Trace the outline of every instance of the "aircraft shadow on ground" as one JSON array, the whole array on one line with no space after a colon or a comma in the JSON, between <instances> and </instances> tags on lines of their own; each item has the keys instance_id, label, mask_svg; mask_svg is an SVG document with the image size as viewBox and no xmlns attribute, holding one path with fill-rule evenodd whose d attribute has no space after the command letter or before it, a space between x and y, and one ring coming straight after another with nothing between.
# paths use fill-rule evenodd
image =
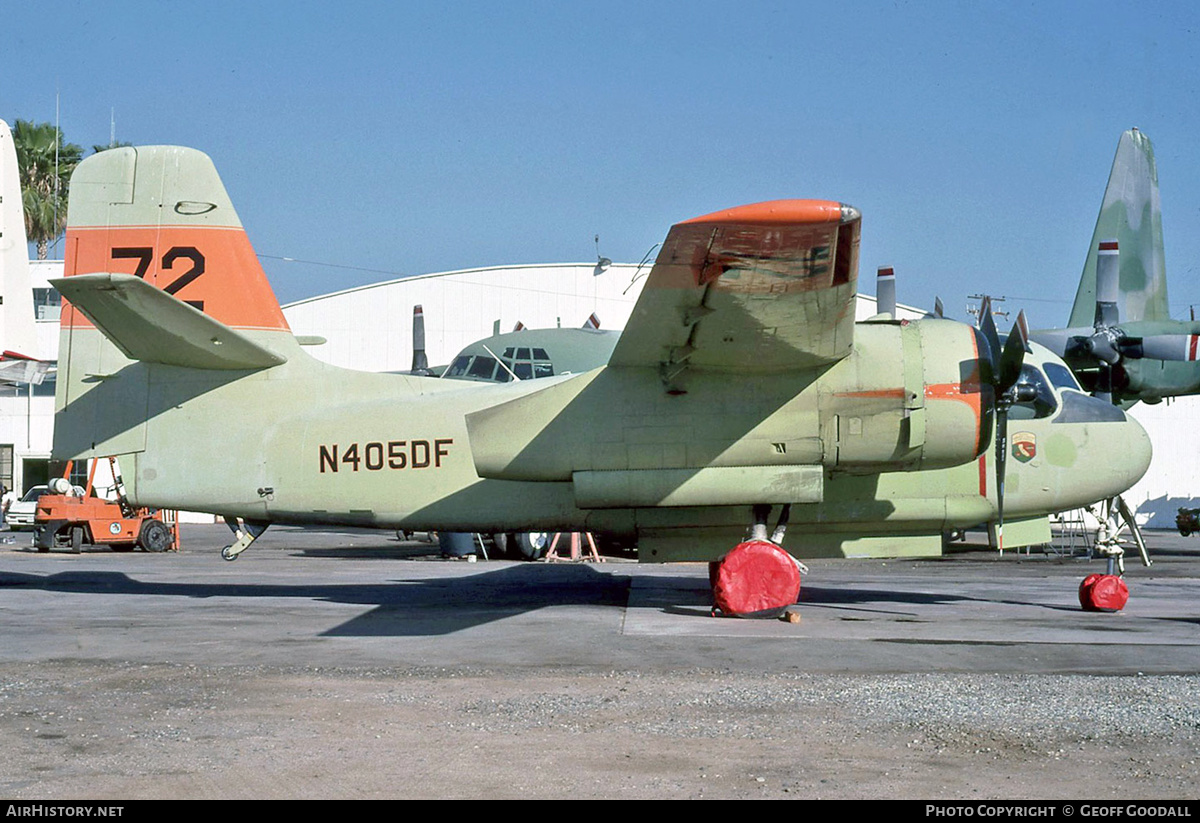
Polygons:
<instances>
[{"instance_id":1,"label":"aircraft shadow on ground","mask_svg":"<svg viewBox=\"0 0 1200 823\"><path fill-rule=\"evenodd\" d=\"M0 572L0 589L25 588L57 593L198 598L303 599L374 607L369 612L323 632L323 636L431 636L448 634L525 613L556 606L626 607L630 580L628 576L600 572L583 565L564 565L551 567L518 565L466 576L411 579L395 578L377 583L323 584L204 583L142 582L120 572L74 571L48 575Z\"/></svg>"},{"instance_id":2,"label":"aircraft shadow on ground","mask_svg":"<svg viewBox=\"0 0 1200 823\"><path fill-rule=\"evenodd\" d=\"M43 575L0 571L0 589L26 588L55 593L245 599L301 599L372 607L368 611L320 634L333 637L440 636L551 607L588 606L624 608L628 605L631 577L618 573L602 572L587 564L519 564L473 574L408 579L397 577L376 583L283 584L222 582L144 582L120 572L72 571ZM905 616L904 607L989 603L997 605L1037 606L1053 610L1078 611L1074 608L1005 598L974 597L946 592L804 585L799 608L822 608ZM706 578L693 576L653 576L639 590L639 607L657 609L667 614L708 619L712 598Z\"/></svg>"}]
</instances>

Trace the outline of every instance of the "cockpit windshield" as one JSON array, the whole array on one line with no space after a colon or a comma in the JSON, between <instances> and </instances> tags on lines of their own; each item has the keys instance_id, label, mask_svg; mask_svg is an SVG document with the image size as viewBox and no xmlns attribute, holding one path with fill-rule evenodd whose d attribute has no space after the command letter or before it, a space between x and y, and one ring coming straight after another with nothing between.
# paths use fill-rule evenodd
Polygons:
<instances>
[{"instance_id":1,"label":"cockpit windshield","mask_svg":"<svg viewBox=\"0 0 1200 823\"><path fill-rule=\"evenodd\" d=\"M1077 391L1083 391L1073 373L1064 364L1052 362L1047 362L1042 365L1046 375L1054 387L1060 389L1071 389Z\"/></svg>"}]
</instances>

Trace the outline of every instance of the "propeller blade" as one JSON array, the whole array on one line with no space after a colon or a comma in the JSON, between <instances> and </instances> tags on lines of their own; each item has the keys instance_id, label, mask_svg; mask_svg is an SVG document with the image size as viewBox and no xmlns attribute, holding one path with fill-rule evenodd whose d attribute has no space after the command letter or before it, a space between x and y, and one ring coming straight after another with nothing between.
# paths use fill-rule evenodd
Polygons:
<instances>
[{"instance_id":1,"label":"propeller blade","mask_svg":"<svg viewBox=\"0 0 1200 823\"><path fill-rule=\"evenodd\" d=\"M1004 549L1003 536L1006 460L1007 456L1007 429L1009 402L1005 400L997 402L996 415L996 439L995 465L997 496L997 543L999 549L1002 553Z\"/></svg>"},{"instance_id":2,"label":"propeller blade","mask_svg":"<svg viewBox=\"0 0 1200 823\"><path fill-rule=\"evenodd\" d=\"M1003 536L1006 466L1007 460L1007 430L1009 410L1014 403L1034 399L1030 394L1036 395L1036 389L1029 385L1019 383L1025 355L1030 352L1028 322L1022 309L1007 337L995 376L996 415L995 460L997 499L997 543L1001 553L1004 549ZM980 311L986 308L988 312L982 333L989 339L989 345L999 349L998 333L990 313L990 301L986 297Z\"/></svg>"},{"instance_id":3,"label":"propeller blade","mask_svg":"<svg viewBox=\"0 0 1200 823\"><path fill-rule=\"evenodd\" d=\"M999 374L1001 348L998 333L992 313L990 298L985 296L982 301L979 308L979 328L989 348L988 356L991 368L990 374L994 376Z\"/></svg>"},{"instance_id":4,"label":"propeller blade","mask_svg":"<svg viewBox=\"0 0 1200 823\"><path fill-rule=\"evenodd\" d=\"M997 383L997 394L1002 394L1015 386L1019 379L1025 354L1030 352L1028 324L1023 309L1018 315L1016 322L1010 331L1002 353Z\"/></svg>"},{"instance_id":5,"label":"propeller blade","mask_svg":"<svg viewBox=\"0 0 1200 823\"><path fill-rule=\"evenodd\" d=\"M1097 330L1117 325L1119 321L1119 313L1117 303L1119 295L1119 257L1118 240L1102 240L1098 246L1096 276L1096 307L1094 325Z\"/></svg>"},{"instance_id":6,"label":"propeller blade","mask_svg":"<svg viewBox=\"0 0 1200 823\"><path fill-rule=\"evenodd\" d=\"M423 311L422 305L414 305L413 310L412 341L413 353L411 371L415 373L422 373L427 372L429 368L425 348L425 331Z\"/></svg>"},{"instance_id":7,"label":"propeller blade","mask_svg":"<svg viewBox=\"0 0 1200 823\"><path fill-rule=\"evenodd\" d=\"M896 303L896 291L894 271L892 267L886 266L878 268L877 279L877 312L891 315L895 319Z\"/></svg>"},{"instance_id":8,"label":"propeller blade","mask_svg":"<svg viewBox=\"0 0 1200 823\"><path fill-rule=\"evenodd\" d=\"M1200 335L1192 334L1164 334L1145 336L1141 338L1127 338L1122 341L1121 352L1123 356L1135 359L1141 358L1168 361L1196 361L1200 352Z\"/></svg>"},{"instance_id":9,"label":"propeller blade","mask_svg":"<svg viewBox=\"0 0 1200 823\"><path fill-rule=\"evenodd\" d=\"M1034 331L1030 333L1030 339L1049 349L1063 359L1091 356L1087 346L1087 341L1094 333L1094 329L1090 327L1080 327L1078 328L1060 328Z\"/></svg>"}]
</instances>

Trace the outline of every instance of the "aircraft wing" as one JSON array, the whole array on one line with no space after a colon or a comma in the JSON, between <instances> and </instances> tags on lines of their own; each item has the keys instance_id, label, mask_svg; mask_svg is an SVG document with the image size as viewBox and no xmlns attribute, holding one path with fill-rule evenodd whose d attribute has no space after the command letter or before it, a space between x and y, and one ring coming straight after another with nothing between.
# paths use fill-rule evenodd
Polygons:
<instances>
[{"instance_id":1,"label":"aircraft wing","mask_svg":"<svg viewBox=\"0 0 1200 823\"><path fill-rule=\"evenodd\" d=\"M43 361L10 351L4 351L0 356L0 383L25 384L39 385L43 382L47 374L53 369L55 364L49 361Z\"/></svg>"},{"instance_id":2,"label":"aircraft wing","mask_svg":"<svg viewBox=\"0 0 1200 823\"><path fill-rule=\"evenodd\" d=\"M658 367L667 381L684 368L744 372L772 372L818 367L846 357L852 345L861 213L852 207L833 201L781 200L738 207L685 221L671 227L632 315L611 358L610 365Z\"/></svg>"}]
</instances>

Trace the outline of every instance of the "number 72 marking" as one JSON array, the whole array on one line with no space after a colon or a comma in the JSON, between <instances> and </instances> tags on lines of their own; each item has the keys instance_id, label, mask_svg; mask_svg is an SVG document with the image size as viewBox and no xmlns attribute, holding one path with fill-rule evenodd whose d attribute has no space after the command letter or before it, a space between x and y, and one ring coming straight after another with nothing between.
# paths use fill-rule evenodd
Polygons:
<instances>
[{"instance_id":1,"label":"number 72 marking","mask_svg":"<svg viewBox=\"0 0 1200 823\"><path fill-rule=\"evenodd\" d=\"M202 275L205 270L205 258L195 246L171 247L161 258L161 268L169 271L180 258L186 258L192 262L192 267L162 289L167 293L173 295ZM115 247L111 249L111 259L134 259L138 261L134 275L144 280L154 256L154 249L150 247ZM203 311L204 300L198 301L184 301Z\"/></svg>"}]
</instances>

